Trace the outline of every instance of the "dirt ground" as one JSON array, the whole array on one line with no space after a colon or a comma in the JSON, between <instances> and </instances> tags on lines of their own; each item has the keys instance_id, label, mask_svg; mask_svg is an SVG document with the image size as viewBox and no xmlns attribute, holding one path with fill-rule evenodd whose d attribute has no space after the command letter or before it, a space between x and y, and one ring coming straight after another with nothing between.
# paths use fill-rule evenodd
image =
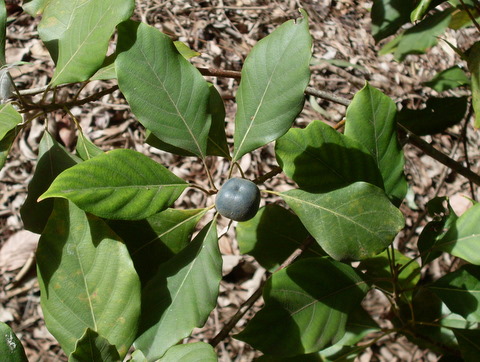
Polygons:
<instances>
[{"instance_id":1,"label":"dirt ground","mask_svg":"<svg viewBox=\"0 0 480 362\"><path fill-rule=\"evenodd\" d=\"M429 96L439 94L421 84L438 72L454 65L466 66L445 42L441 42L425 55L410 56L402 63L396 63L391 55L378 57L378 50L384 42L376 45L370 33L371 23L369 13L373 1L330 0L284 1L239 0L183 1L142 0L137 2L135 17L160 29L175 40L180 40L202 54L191 60L196 66L239 71L252 46L286 20L298 17L298 7L305 8L310 17L310 27L314 42L314 57L310 86L349 99L368 81L404 107L419 108ZM35 169L36 157L44 120L35 123L17 139L5 166L0 173L0 319L12 326L24 345L30 361L66 361L66 357L45 327L39 302L39 289L35 274L34 252L39 236L24 231L19 210L26 197L27 187ZM72 109L86 134L102 149L133 148L149 155L183 178L202 183L202 165L193 159L174 156L154 149L144 143L144 131L135 120L119 93L105 96L91 105ZM407 219L407 226L395 242L402 252L414 256L417 237L426 221L424 204L434 196L448 195L455 210L461 213L470 205L465 195L475 199L478 191L465 178L450 171L417 148L407 144L405 148L406 170L411 192L401 208ZM239 255L233 231L220 224L226 235L219 240L225 263L218 304L204 328L195 330L191 340L207 340L215 335L243 302L256 290L265 273L251 257ZM53 73L53 64L36 31L39 18L34 19L21 11L21 1L7 1L10 22L7 32L7 62L25 61L29 63L12 71L18 89L30 89L45 86ZM480 154L478 150L479 136L470 121L425 139L441 151L462 162L468 158L472 171L479 172ZM437 361L433 353L419 349L404 339L394 337L378 341L359 356L359 361ZM310 96L295 125L303 127L315 118L333 124L343 119L346 107ZM276 166L273 147L269 145L243 158L240 164L250 177L266 173ZM216 348L221 361L250 361L260 354L244 343L228 338ZM234 98L238 81L230 78L206 77L220 89L227 111L227 132L231 143L235 110ZM50 115L52 130L66 147L71 149L76 143L73 123L63 111ZM445 39L465 50L478 38L478 34L468 28L460 31L447 31ZM386 301L372 292L365 301L365 306L378 321L388 312ZM197 207L211 202L201 193L190 191L175 205L181 208ZM446 256L439 259L425 272L437 276L446 268L459 262ZM218 180L224 178L228 165L224 160L211 158L209 166ZM91 82L82 91L83 97L112 85L108 82ZM280 189L293 183L278 175L265 186ZM60 100L72 97L79 87L62 88L57 96ZM234 332L242 329L254 312L249 312L238 324ZM341 60L351 63L345 68L323 60ZM464 95L465 91L456 89L440 95ZM262 304L260 299L252 310L258 310Z\"/></svg>"}]
</instances>

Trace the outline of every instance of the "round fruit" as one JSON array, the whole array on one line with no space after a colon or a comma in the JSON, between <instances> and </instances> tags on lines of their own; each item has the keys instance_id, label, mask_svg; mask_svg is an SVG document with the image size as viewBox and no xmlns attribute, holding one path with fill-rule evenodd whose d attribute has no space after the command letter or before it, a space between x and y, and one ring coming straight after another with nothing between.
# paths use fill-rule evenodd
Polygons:
<instances>
[{"instance_id":1,"label":"round fruit","mask_svg":"<svg viewBox=\"0 0 480 362\"><path fill-rule=\"evenodd\" d=\"M259 209L260 197L260 192L257 186L251 181L241 178L231 178L222 186L216 197L216 201L215 202L217 211L223 216L236 221L246 221L254 217Z\"/></svg>"}]
</instances>

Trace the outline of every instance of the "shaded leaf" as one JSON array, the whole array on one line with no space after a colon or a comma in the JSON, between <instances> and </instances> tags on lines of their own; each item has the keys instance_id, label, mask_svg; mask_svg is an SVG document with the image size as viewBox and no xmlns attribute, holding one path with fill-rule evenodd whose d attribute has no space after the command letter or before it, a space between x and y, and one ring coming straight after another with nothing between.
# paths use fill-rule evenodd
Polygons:
<instances>
[{"instance_id":1,"label":"shaded leaf","mask_svg":"<svg viewBox=\"0 0 480 362\"><path fill-rule=\"evenodd\" d=\"M140 220L152 215L166 208L173 203L187 186L186 182L176 176L163 166L157 163L141 153L127 149L117 149L99 155L61 173L46 192L40 196L39 200L54 197L65 198L73 202L83 210L104 218L115 219Z\"/></svg>"},{"instance_id":2,"label":"shaded leaf","mask_svg":"<svg viewBox=\"0 0 480 362\"><path fill-rule=\"evenodd\" d=\"M201 342L194 343L182 344L171 347L159 361L160 362L176 362L180 361L185 362L210 362L218 360L215 351L212 346L207 343Z\"/></svg>"},{"instance_id":3,"label":"shaded leaf","mask_svg":"<svg viewBox=\"0 0 480 362\"><path fill-rule=\"evenodd\" d=\"M407 30L392 40L392 44L388 43L381 49L380 54L386 54L393 51L395 59L398 61L402 61L410 54L422 54L438 43L438 38L447 28L451 19L451 9L447 9L433 14Z\"/></svg>"},{"instance_id":4,"label":"shaded leaf","mask_svg":"<svg viewBox=\"0 0 480 362\"><path fill-rule=\"evenodd\" d=\"M189 244L191 235L195 230L195 228L200 218L204 216L208 209L193 209L187 210L171 209L167 209L144 220L135 221L115 220L107 221L109 225L124 241L128 248L138 274L143 285L154 276L161 264L167 261Z\"/></svg>"},{"instance_id":5,"label":"shaded leaf","mask_svg":"<svg viewBox=\"0 0 480 362\"><path fill-rule=\"evenodd\" d=\"M377 42L393 34L405 23L409 22L411 13L415 6L415 0L374 0L371 12L372 25L371 32L376 42Z\"/></svg>"},{"instance_id":6,"label":"shaded leaf","mask_svg":"<svg viewBox=\"0 0 480 362\"><path fill-rule=\"evenodd\" d=\"M475 265L464 265L458 270L449 273L437 280L428 287L431 290L446 304L451 311L464 317L465 319L480 322L480 267Z\"/></svg>"},{"instance_id":7,"label":"shaded leaf","mask_svg":"<svg viewBox=\"0 0 480 362\"><path fill-rule=\"evenodd\" d=\"M468 55L467 61L469 70L471 74L472 103L473 108L475 112L475 117L474 124L476 128L480 128L480 42L476 42L470 49Z\"/></svg>"},{"instance_id":8,"label":"shaded leaf","mask_svg":"<svg viewBox=\"0 0 480 362\"><path fill-rule=\"evenodd\" d=\"M59 342L67 355L74 351L77 341L84 336L85 329L89 328L98 333L116 347L121 357L125 355L135 337L140 313L140 283L126 247L103 221L91 215L87 215L73 204L65 200L56 200L54 210L40 239L37 254L37 270L41 293L41 303L47 327Z\"/></svg>"},{"instance_id":9,"label":"shaded leaf","mask_svg":"<svg viewBox=\"0 0 480 362\"><path fill-rule=\"evenodd\" d=\"M61 145L46 131L45 131L40 141L39 148L38 162L33 177L29 183L27 197L21 209L21 215L25 229L40 234L43 230L53 209L54 200L44 200L39 203L37 199L49 188L51 184L58 175L65 170L81 162L81 159L71 154Z\"/></svg>"},{"instance_id":10,"label":"shaded leaf","mask_svg":"<svg viewBox=\"0 0 480 362\"><path fill-rule=\"evenodd\" d=\"M408 187L403 170L404 166L404 156L397 138L396 117L396 105L391 99L378 90L367 84L364 88L356 93L350 105L347 109L346 117L345 134L361 143L372 155L383 177L385 191L395 205L399 205L405 196L407 192Z\"/></svg>"},{"instance_id":11,"label":"shaded leaf","mask_svg":"<svg viewBox=\"0 0 480 362\"><path fill-rule=\"evenodd\" d=\"M42 12L44 12L43 11L45 7L51 0L24 0L22 6L23 10L32 16L36 16Z\"/></svg>"},{"instance_id":12,"label":"shaded leaf","mask_svg":"<svg viewBox=\"0 0 480 362\"><path fill-rule=\"evenodd\" d=\"M463 69L458 66L453 66L441 72L436 74L430 81L422 83L425 85L439 92L447 90L454 89L458 87L466 85L470 85L470 80L465 73Z\"/></svg>"},{"instance_id":13,"label":"shaded leaf","mask_svg":"<svg viewBox=\"0 0 480 362\"><path fill-rule=\"evenodd\" d=\"M395 291L404 295L411 299L413 290L420 279L420 265L415 261L399 252L396 248L392 259L391 252L385 251L378 255L364 260L360 263L359 268L366 271L364 279L368 282L372 283L384 290L394 293ZM408 264L400 273L396 273L392 276L392 270L397 270ZM394 291L394 282L396 286Z\"/></svg>"},{"instance_id":14,"label":"shaded leaf","mask_svg":"<svg viewBox=\"0 0 480 362\"><path fill-rule=\"evenodd\" d=\"M359 260L374 256L385 249L404 225L404 219L400 211L392 205L382 190L373 185L362 182L358 182L346 187L324 194L314 194L299 190L292 190L279 194L295 212L307 229L329 256L338 260Z\"/></svg>"},{"instance_id":15,"label":"shaded leaf","mask_svg":"<svg viewBox=\"0 0 480 362\"><path fill-rule=\"evenodd\" d=\"M170 38L156 29L145 24L128 21L119 25L119 37L117 49L118 53L115 65L120 89L126 98L138 120L158 138L164 142L204 158L206 154L208 134L211 122L211 117L207 111L210 92L207 83L197 69L191 64L178 52Z\"/></svg>"},{"instance_id":16,"label":"shaded leaf","mask_svg":"<svg viewBox=\"0 0 480 362\"><path fill-rule=\"evenodd\" d=\"M242 79L236 95L237 109L235 120L234 149L233 161L238 160L245 154L278 138L287 132L295 118L302 109L304 102L304 91L310 79L309 63L311 58L312 41L308 28L308 20L305 12L301 10L304 19L290 20L283 24L268 36L261 40L255 45L245 61L242 71Z\"/></svg>"},{"instance_id":17,"label":"shaded leaf","mask_svg":"<svg viewBox=\"0 0 480 362\"><path fill-rule=\"evenodd\" d=\"M174 257L162 265L155 276L151 279L143 290L141 327L140 334L135 343L135 347L141 350L149 361L155 360L163 356L168 349L190 334L193 328L202 326L215 306L221 278L222 261L217 241L216 222L214 221L205 226L202 230L189 245Z\"/></svg>"},{"instance_id":18,"label":"shaded leaf","mask_svg":"<svg viewBox=\"0 0 480 362\"><path fill-rule=\"evenodd\" d=\"M2 169L5 164L6 161L11 148L15 139L19 132L20 128L21 127L16 127L8 132L1 140L0 138L0 169Z\"/></svg>"},{"instance_id":19,"label":"shaded leaf","mask_svg":"<svg viewBox=\"0 0 480 362\"><path fill-rule=\"evenodd\" d=\"M398 114L398 122L407 128L412 132L419 136L430 135L442 132L448 128L461 122L464 118L467 109L468 101L468 97L452 97L438 98L432 97L427 100L426 107L420 110L402 109Z\"/></svg>"},{"instance_id":20,"label":"shaded leaf","mask_svg":"<svg viewBox=\"0 0 480 362\"><path fill-rule=\"evenodd\" d=\"M309 234L297 216L279 205L272 204L259 209L255 217L245 222L239 222L236 227L237 239L241 253L252 255L265 268L272 272L278 268L296 249L302 245L309 236ZM316 257L326 255L317 243L313 242L301 255L301 257Z\"/></svg>"},{"instance_id":21,"label":"shaded leaf","mask_svg":"<svg viewBox=\"0 0 480 362\"><path fill-rule=\"evenodd\" d=\"M115 347L108 342L107 340L91 329L87 328L83 336L78 340L74 350L69 357L69 362L77 362L90 361L107 362L120 361L121 359Z\"/></svg>"},{"instance_id":22,"label":"shaded leaf","mask_svg":"<svg viewBox=\"0 0 480 362\"><path fill-rule=\"evenodd\" d=\"M473 264L480 265L480 227L478 220L480 217L480 204L476 204L468 210L451 224L449 229L437 243L432 248L432 250L441 250L463 259Z\"/></svg>"},{"instance_id":23,"label":"shaded leaf","mask_svg":"<svg viewBox=\"0 0 480 362\"><path fill-rule=\"evenodd\" d=\"M38 26L38 30L40 37L47 47L56 64L56 68L51 81L52 86L65 83L85 81L91 77L101 66L105 58L109 41L115 29L116 25L130 17L134 8L134 0L88 0L81 3L61 0L50 0L43 10L43 17Z\"/></svg>"},{"instance_id":24,"label":"shaded leaf","mask_svg":"<svg viewBox=\"0 0 480 362\"><path fill-rule=\"evenodd\" d=\"M458 341L462 356L465 362L473 362L477 361L480 354L480 330L468 330L454 329L453 331Z\"/></svg>"},{"instance_id":25,"label":"shaded leaf","mask_svg":"<svg viewBox=\"0 0 480 362\"><path fill-rule=\"evenodd\" d=\"M354 269L345 264L325 258L307 258L298 261L286 268L272 275L265 285L263 295L265 302L264 308L256 314L243 331L234 337L248 343L255 348L267 354L277 356L286 357L309 353L318 351L337 342L344 336L348 316L354 307L360 303L368 288Z\"/></svg>"},{"instance_id":26,"label":"shaded leaf","mask_svg":"<svg viewBox=\"0 0 480 362\"><path fill-rule=\"evenodd\" d=\"M0 321L0 334L1 338L0 343L0 356L7 362L28 362L24 349L19 339L8 325Z\"/></svg>"},{"instance_id":27,"label":"shaded leaf","mask_svg":"<svg viewBox=\"0 0 480 362\"><path fill-rule=\"evenodd\" d=\"M90 78L90 80L103 80L116 79L115 61L116 57L116 53L115 53L106 57L103 62L101 66Z\"/></svg>"},{"instance_id":28,"label":"shaded leaf","mask_svg":"<svg viewBox=\"0 0 480 362\"><path fill-rule=\"evenodd\" d=\"M383 181L375 160L365 147L355 140L338 132L328 125L320 121L313 121L304 129L292 128L277 141L275 150L277 159L285 174L295 181L301 189L312 192L327 192L357 181L365 181L383 188Z\"/></svg>"}]
</instances>

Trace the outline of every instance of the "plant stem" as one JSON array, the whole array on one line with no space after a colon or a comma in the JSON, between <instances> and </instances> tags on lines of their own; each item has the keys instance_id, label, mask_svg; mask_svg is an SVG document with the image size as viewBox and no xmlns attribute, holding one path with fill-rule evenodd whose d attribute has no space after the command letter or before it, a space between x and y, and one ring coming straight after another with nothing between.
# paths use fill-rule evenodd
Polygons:
<instances>
[{"instance_id":1,"label":"plant stem","mask_svg":"<svg viewBox=\"0 0 480 362\"><path fill-rule=\"evenodd\" d=\"M463 0L459 0L467 14L470 18L477 29L479 32L480 30L480 25L476 20L472 13L471 14L470 10L466 5Z\"/></svg>"},{"instance_id":2,"label":"plant stem","mask_svg":"<svg viewBox=\"0 0 480 362\"><path fill-rule=\"evenodd\" d=\"M210 344L214 347L220 343L223 339L227 337L230 332L235 326L238 322L253 305L261 296L266 281L260 285L257 289L240 307L235 314L215 337L211 339ZM308 237L275 271L274 273L285 268L294 262L310 245L314 240L312 237Z\"/></svg>"},{"instance_id":3,"label":"plant stem","mask_svg":"<svg viewBox=\"0 0 480 362\"><path fill-rule=\"evenodd\" d=\"M282 172L282 168L278 166L275 166L272 170L265 174L257 178L253 181L256 184L262 184L267 180L273 177Z\"/></svg>"}]
</instances>

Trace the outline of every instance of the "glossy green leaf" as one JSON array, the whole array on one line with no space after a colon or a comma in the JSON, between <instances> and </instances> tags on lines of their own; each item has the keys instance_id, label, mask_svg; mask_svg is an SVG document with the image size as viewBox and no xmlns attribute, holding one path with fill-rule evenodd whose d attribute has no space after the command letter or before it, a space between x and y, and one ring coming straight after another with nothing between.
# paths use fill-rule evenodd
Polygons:
<instances>
[{"instance_id":1,"label":"glossy green leaf","mask_svg":"<svg viewBox=\"0 0 480 362\"><path fill-rule=\"evenodd\" d=\"M429 135L442 132L448 128L461 122L464 118L467 109L468 101L468 97L452 97L438 98L432 97L427 100L425 108L418 110L414 110L406 108L402 109L398 114L398 122L407 128L418 136Z\"/></svg>"},{"instance_id":2,"label":"glossy green leaf","mask_svg":"<svg viewBox=\"0 0 480 362\"><path fill-rule=\"evenodd\" d=\"M437 44L439 35L442 35L449 25L451 18L451 9L437 12L432 15L427 17L395 38L392 42L385 45L380 52L380 54L385 54L390 52L394 52L394 56L397 61L402 61L410 54L422 54L432 47Z\"/></svg>"},{"instance_id":3,"label":"glossy green leaf","mask_svg":"<svg viewBox=\"0 0 480 362\"><path fill-rule=\"evenodd\" d=\"M167 209L144 220L135 221L117 220L113 220L107 221L109 225L124 241L128 248L138 274L141 280L143 285L154 276L160 265L170 259L176 254L189 244L192 235L199 220L204 216L208 209L192 209L188 210L172 209Z\"/></svg>"},{"instance_id":4,"label":"glossy green leaf","mask_svg":"<svg viewBox=\"0 0 480 362\"><path fill-rule=\"evenodd\" d=\"M157 137L164 142L204 158L206 154L208 134L210 129L211 117L207 111L210 93L207 83L197 69L191 64L178 52L170 38L156 29L147 25L130 21L122 23L119 27L118 54L115 63L119 86L139 121Z\"/></svg>"},{"instance_id":5,"label":"glossy green leaf","mask_svg":"<svg viewBox=\"0 0 480 362\"><path fill-rule=\"evenodd\" d=\"M0 104L0 140L3 140L7 134L9 132L22 122L22 117L20 113L13 107L11 103Z\"/></svg>"},{"instance_id":6,"label":"glossy green leaf","mask_svg":"<svg viewBox=\"0 0 480 362\"><path fill-rule=\"evenodd\" d=\"M469 330L455 329L453 331L458 341L464 362L473 362L477 361L480 354L480 329L473 330Z\"/></svg>"},{"instance_id":7,"label":"glossy green leaf","mask_svg":"<svg viewBox=\"0 0 480 362\"><path fill-rule=\"evenodd\" d=\"M371 30L373 36L376 42L377 42L393 34L404 24L410 20L410 15L415 6L415 0L374 0L371 12L372 25Z\"/></svg>"},{"instance_id":8,"label":"glossy green leaf","mask_svg":"<svg viewBox=\"0 0 480 362\"><path fill-rule=\"evenodd\" d=\"M176 362L180 361L185 362L215 362L218 360L215 351L212 346L207 343L201 342L194 343L182 344L171 347L159 361L160 362Z\"/></svg>"},{"instance_id":9,"label":"glossy green leaf","mask_svg":"<svg viewBox=\"0 0 480 362\"><path fill-rule=\"evenodd\" d=\"M126 247L112 230L100 219L92 215L87 215L73 204L65 200L56 200L54 210L40 239L37 251L37 271L41 293L41 304L47 327L59 342L67 355L74 351L77 341L83 337L86 327L96 331L112 345L116 346L120 356L125 356L136 334L140 311L140 282Z\"/></svg>"},{"instance_id":10,"label":"glossy green leaf","mask_svg":"<svg viewBox=\"0 0 480 362\"><path fill-rule=\"evenodd\" d=\"M430 81L423 83L425 85L437 91L438 92L442 92L447 90L454 89L461 86L470 85L470 80L465 73L463 69L458 66L454 66L447 69L436 74Z\"/></svg>"},{"instance_id":11,"label":"glossy green leaf","mask_svg":"<svg viewBox=\"0 0 480 362\"><path fill-rule=\"evenodd\" d=\"M24 349L19 339L8 325L0 321L0 336L2 337L0 341L0 356L2 356L3 360L7 362L28 362Z\"/></svg>"},{"instance_id":12,"label":"glossy green leaf","mask_svg":"<svg viewBox=\"0 0 480 362\"><path fill-rule=\"evenodd\" d=\"M45 200L38 202L37 198L46 191L57 176L65 170L81 162L81 159L71 154L61 145L46 131L45 131L40 141L38 161L33 177L28 186L28 191L26 200L21 209L21 214L25 229L37 233L42 233L42 232L53 209L54 200Z\"/></svg>"},{"instance_id":13,"label":"glossy green leaf","mask_svg":"<svg viewBox=\"0 0 480 362\"><path fill-rule=\"evenodd\" d=\"M103 153L103 151L98 147L89 139L85 136L81 130L80 129L78 136L76 147L76 151L79 156L85 161Z\"/></svg>"},{"instance_id":14,"label":"glossy green leaf","mask_svg":"<svg viewBox=\"0 0 480 362\"><path fill-rule=\"evenodd\" d=\"M111 362L122 361L115 346L111 345L107 340L91 329L87 328L83 336L78 340L74 351L69 357L69 362L82 362L86 361Z\"/></svg>"},{"instance_id":15,"label":"glossy green leaf","mask_svg":"<svg viewBox=\"0 0 480 362\"><path fill-rule=\"evenodd\" d=\"M50 0L44 9L42 19L38 27L40 37L49 50L56 64L56 68L51 81L51 86L67 83L84 81L88 79L101 67L107 52L108 44L117 24L129 18L133 12L134 0L83 0L79 5L79 1Z\"/></svg>"},{"instance_id":16,"label":"glossy green leaf","mask_svg":"<svg viewBox=\"0 0 480 362\"><path fill-rule=\"evenodd\" d=\"M210 95L207 111L211 116L212 121L208 137L207 146L207 155L221 156L223 157L230 158L229 150L225 130L225 110L223 100L213 84L209 83ZM151 132L147 130L147 136L145 142L156 148L172 153L183 156L194 156L193 153L174 146L163 141L158 138Z\"/></svg>"},{"instance_id":17,"label":"glossy green leaf","mask_svg":"<svg viewBox=\"0 0 480 362\"><path fill-rule=\"evenodd\" d=\"M480 42L476 42L470 49L468 56L468 68L471 74L472 105L475 112L475 116L474 125L476 128L480 128Z\"/></svg>"},{"instance_id":18,"label":"glossy green leaf","mask_svg":"<svg viewBox=\"0 0 480 362\"><path fill-rule=\"evenodd\" d=\"M432 0L419 0L415 8L412 12L410 18L411 22L415 22L421 20L423 16L424 16L428 9Z\"/></svg>"},{"instance_id":19,"label":"glossy green leaf","mask_svg":"<svg viewBox=\"0 0 480 362\"><path fill-rule=\"evenodd\" d=\"M465 265L453 272L447 274L430 285L429 289L433 291L448 307L451 311L460 315L469 320L480 322L480 308L478 307L480 303L480 267L475 265Z\"/></svg>"},{"instance_id":20,"label":"glossy green leaf","mask_svg":"<svg viewBox=\"0 0 480 362\"><path fill-rule=\"evenodd\" d=\"M184 189L188 186L186 182L176 176L163 166L157 163L141 153L127 149L116 149L93 158L63 172L58 176L47 191L40 196L39 200L54 197L65 198L73 202L83 210L104 218L115 219L140 220L150 216L168 207L177 199Z\"/></svg>"},{"instance_id":21,"label":"glossy green leaf","mask_svg":"<svg viewBox=\"0 0 480 362\"><path fill-rule=\"evenodd\" d=\"M362 261L359 266L360 269L365 270L365 280L374 284L382 289L392 293L396 292L404 294L410 299L414 288L420 280L420 265L415 261L399 252L395 248L393 256L391 250L385 251L380 254ZM408 264L409 265L402 269L400 273L396 273L392 275L393 268L397 270ZM392 286L396 284L395 290Z\"/></svg>"},{"instance_id":22,"label":"glossy green leaf","mask_svg":"<svg viewBox=\"0 0 480 362\"><path fill-rule=\"evenodd\" d=\"M452 223L449 229L445 234L432 248L434 250L442 250L476 265L480 265L480 225L478 221L480 217L480 204L477 204L472 207L460 217Z\"/></svg>"},{"instance_id":23,"label":"glossy green leaf","mask_svg":"<svg viewBox=\"0 0 480 362\"><path fill-rule=\"evenodd\" d=\"M311 58L312 41L308 27L308 20L305 12L301 10L304 19L291 20L278 27L273 33L258 42L247 57L242 70L242 79L236 95L237 105L237 111L235 119L234 152L233 161L238 160L245 154L278 138L287 132L295 118L302 109L304 102L304 91L310 79L309 63Z\"/></svg>"},{"instance_id":24,"label":"glossy green leaf","mask_svg":"<svg viewBox=\"0 0 480 362\"><path fill-rule=\"evenodd\" d=\"M135 347L141 350L149 361L155 360L163 356L168 349L190 334L193 328L202 326L215 306L221 278L221 267L222 261L217 241L216 222L214 221L203 228L191 243L173 258L161 265L157 273L149 282L143 290L141 327L140 334L135 343Z\"/></svg>"},{"instance_id":25,"label":"glossy green leaf","mask_svg":"<svg viewBox=\"0 0 480 362\"><path fill-rule=\"evenodd\" d=\"M295 181L301 189L312 192L327 192L357 181L366 181L383 189L383 180L374 158L364 146L355 140L338 132L328 125L320 121L314 121L304 129L292 128L276 142L276 157L285 174Z\"/></svg>"},{"instance_id":26,"label":"glossy green leaf","mask_svg":"<svg viewBox=\"0 0 480 362\"><path fill-rule=\"evenodd\" d=\"M238 223L236 229L236 237L241 253L252 255L265 268L273 272L299 247L302 245L309 236L309 234L297 216L279 205L271 204L259 209L255 217L248 221ZM301 257L316 257L326 255L317 243L313 242L301 255Z\"/></svg>"},{"instance_id":27,"label":"glossy green leaf","mask_svg":"<svg viewBox=\"0 0 480 362\"><path fill-rule=\"evenodd\" d=\"M243 331L234 337L248 343L266 354L284 357L294 356L318 351L337 342L344 336L348 315L362 300L368 288L359 275L348 265L325 258L307 258L298 261L286 268L272 275L265 285L263 295L265 302L264 308L256 314Z\"/></svg>"},{"instance_id":28,"label":"glossy green leaf","mask_svg":"<svg viewBox=\"0 0 480 362\"><path fill-rule=\"evenodd\" d=\"M350 137L361 143L373 156L383 178L386 193L395 204L399 205L405 196L408 188L403 169L404 167L404 157L397 138L396 119L396 105L391 99L378 90L366 83L366 86L356 94L347 110L346 116L345 135Z\"/></svg>"},{"instance_id":29,"label":"glossy green leaf","mask_svg":"<svg viewBox=\"0 0 480 362\"><path fill-rule=\"evenodd\" d=\"M392 205L382 190L370 184L362 182L358 182L346 187L324 194L314 194L299 190L292 190L279 194L295 212L310 233L327 253L336 260L359 260L371 257L383 251L393 240L404 224L404 219L400 211Z\"/></svg>"}]
</instances>

